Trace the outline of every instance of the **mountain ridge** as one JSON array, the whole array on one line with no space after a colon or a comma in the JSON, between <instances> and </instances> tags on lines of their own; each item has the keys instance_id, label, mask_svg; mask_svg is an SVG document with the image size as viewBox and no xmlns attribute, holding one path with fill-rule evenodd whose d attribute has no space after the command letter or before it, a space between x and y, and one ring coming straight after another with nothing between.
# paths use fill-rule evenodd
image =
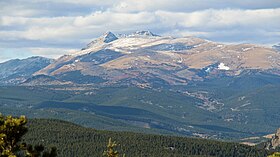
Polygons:
<instances>
[{"instance_id":1,"label":"mountain ridge","mask_svg":"<svg viewBox=\"0 0 280 157\"><path fill-rule=\"evenodd\" d=\"M44 75L53 77L64 83L63 78L67 77L67 81L74 82L79 82L81 85L90 81L77 81L69 79L73 73L79 73L81 77L87 76L94 78L99 78L104 81L99 81L102 85L109 84L121 83L125 82L133 85L140 84L153 84L153 80L161 80L162 83L172 85L186 85L192 81L201 81L211 77L230 76L235 77L239 75L244 71L256 70L280 75L280 54L274 49L257 45L249 44L228 45L214 42L195 37L177 37L179 38L160 36L148 31L137 31L131 34L125 35L115 35L109 31L91 42L83 49L74 53L64 55L59 58L40 68L34 69L34 72L24 79L39 75ZM13 84L23 83L23 79Z\"/></svg>"},{"instance_id":2,"label":"mountain ridge","mask_svg":"<svg viewBox=\"0 0 280 157\"><path fill-rule=\"evenodd\" d=\"M27 79L31 77L35 72L47 66L53 62L55 60L43 57L37 56L35 56L24 59L14 59L1 63L0 64L0 70L1 68L0 75L0 84L7 85L18 84L23 82Z\"/></svg>"},{"instance_id":3,"label":"mountain ridge","mask_svg":"<svg viewBox=\"0 0 280 157\"><path fill-rule=\"evenodd\" d=\"M227 45L213 42L194 37L184 37L180 38L166 37L155 35L151 32L147 31L137 31L135 35L119 36L118 38L110 32L109 35L113 35L115 38L109 42L103 42L96 44L96 41L104 38L102 36L93 41L94 44L73 54L66 55L58 59L52 64L36 72L35 75L41 74L53 76L59 76L69 72L79 71L83 75L98 77L107 80L107 84L111 82L121 82L125 79L140 79L139 83L149 83L149 79L161 78L165 82L172 85L179 84L187 84L187 82L195 80L203 80L209 77L213 77L221 75L234 76L238 76L243 70L254 70L267 71L272 69L279 72L280 66L278 62L280 59L280 54L275 51L271 48L250 44ZM199 73L204 73L203 78ZM86 60L85 57L92 58ZM216 63L219 66L215 67Z\"/></svg>"}]
</instances>

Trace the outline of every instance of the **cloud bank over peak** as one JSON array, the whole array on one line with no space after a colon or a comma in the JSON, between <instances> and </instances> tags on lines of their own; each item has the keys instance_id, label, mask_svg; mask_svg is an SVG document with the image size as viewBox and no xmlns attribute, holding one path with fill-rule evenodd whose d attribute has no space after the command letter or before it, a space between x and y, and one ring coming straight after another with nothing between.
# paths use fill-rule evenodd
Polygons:
<instances>
[{"instance_id":1,"label":"cloud bank over peak","mask_svg":"<svg viewBox=\"0 0 280 157\"><path fill-rule=\"evenodd\" d=\"M178 36L193 35L211 40L220 42L243 43L252 43L272 45L280 41L280 0L257 0L253 1L249 0L224 1L216 0L204 1L206 0L176 0L172 1L164 0L110 0L106 1L94 0L63 0L59 1L51 0L45 0L41 1L31 0L25 2L18 0L12 0L10 1L0 1L0 57L0 61L23 56L28 56L36 54L51 57L55 57L67 53L68 50L79 49L95 38L107 31L111 31L115 33L126 33L138 30L150 30L158 34L165 35ZM23 55L18 55L21 50ZM8 51L10 55L6 55Z\"/></svg>"}]
</instances>

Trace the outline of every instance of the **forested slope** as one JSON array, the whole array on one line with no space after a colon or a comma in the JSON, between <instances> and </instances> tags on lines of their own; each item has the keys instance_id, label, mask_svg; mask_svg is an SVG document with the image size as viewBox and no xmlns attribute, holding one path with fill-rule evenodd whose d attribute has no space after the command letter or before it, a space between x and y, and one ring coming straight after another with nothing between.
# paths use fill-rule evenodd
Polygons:
<instances>
[{"instance_id":1,"label":"forested slope","mask_svg":"<svg viewBox=\"0 0 280 157\"><path fill-rule=\"evenodd\" d=\"M158 157L162 156L166 157L171 156L197 156L195 155L204 156L219 156L224 157L235 156L258 157L267 156L268 152L256 148L238 144L236 143L221 142L217 141L192 138L144 134L125 132L102 131L89 128L85 128L71 123L57 120L38 119L29 120L28 126L29 130L27 134L24 138L25 141L32 144L43 144L47 146L57 146L59 156L72 157L90 157L88 156L98 157L102 156L103 151L106 149L106 145L110 137L115 141L120 144L116 149L121 153L125 153L127 157Z\"/></svg>"}]
</instances>

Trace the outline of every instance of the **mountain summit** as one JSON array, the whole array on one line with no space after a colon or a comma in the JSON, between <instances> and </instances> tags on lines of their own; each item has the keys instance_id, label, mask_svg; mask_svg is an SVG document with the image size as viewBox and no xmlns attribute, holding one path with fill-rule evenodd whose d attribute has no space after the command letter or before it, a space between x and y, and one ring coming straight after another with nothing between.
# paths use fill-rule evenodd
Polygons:
<instances>
[{"instance_id":1,"label":"mountain summit","mask_svg":"<svg viewBox=\"0 0 280 157\"><path fill-rule=\"evenodd\" d=\"M91 47L97 44L108 43L112 42L113 41L119 39L111 32L109 31L105 33L101 36L93 41L87 45L87 48Z\"/></svg>"},{"instance_id":2,"label":"mountain summit","mask_svg":"<svg viewBox=\"0 0 280 157\"><path fill-rule=\"evenodd\" d=\"M132 36L160 36L158 35L157 35L149 31L137 31L129 35Z\"/></svg>"},{"instance_id":3,"label":"mountain summit","mask_svg":"<svg viewBox=\"0 0 280 157\"><path fill-rule=\"evenodd\" d=\"M112 32L107 32L100 38L103 38L103 42L108 43L118 39Z\"/></svg>"}]
</instances>

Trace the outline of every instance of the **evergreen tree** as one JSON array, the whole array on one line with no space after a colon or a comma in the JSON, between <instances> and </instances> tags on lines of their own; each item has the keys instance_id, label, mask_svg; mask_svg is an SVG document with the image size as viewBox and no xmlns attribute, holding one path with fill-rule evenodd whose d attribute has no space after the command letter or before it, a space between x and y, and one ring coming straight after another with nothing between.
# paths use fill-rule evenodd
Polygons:
<instances>
[{"instance_id":1,"label":"evergreen tree","mask_svg":"<svg viewBox=\"0 0 280 157\"><path fill-rule=\"evenodd\" d=\"M28 130L26 126L25 125L27 124L27 120L25 116L20 116L22 117L17 118L10 116L6 116L6 117L1 114L0 115L0 157L22 157L20 156L29 157L57 157L56 148L52 148L50 152L46 151L44 151L44 146L42 145L36 145L33 147L32 145L28 145L25 143L21 143L22 136L26 134Z\"/></svg>"},{"instance_id":2,"label":"evergreen tree","mask_svg":"<svg viewBox=\"0 0 280 157\"><path fill-rule=\"evenodd\" d=\"M26 118L23 116L22 116L18 118L14 118L11 116L9 116L5 117L0 114L0 152L1 156L6 157L13 157L17 156L14 154L19 151L21 147L20 146L20 142L23 135L27 132L27 127L26 129L25 125L27 122Z\"/></svg>"},{"instance_id":3,"label":"evergreen tree","mask_svg":"<svg viewBox=\"0 0 280 157\"><path fill-rule=\"evenodd\" d=\"M113 149L117 146L117 145L115 141L113 141L113 143L111 138L109 138L109 141L107 145L107 149L108 150L104 151L103 155L109 157L118 157L119 156L119 152ZM122 156L125 157L125 155Z\"/></svg>"},{"instance_id":4,"label":"evergreen tree","mask_svg":"<svg viewBox=\"0 0 280 157\"><path fill-rule=\"evenodd\" d=\"M271 155L267 157L280 157L280 152L276 152Z\"/></svg>"}]
</instances>

